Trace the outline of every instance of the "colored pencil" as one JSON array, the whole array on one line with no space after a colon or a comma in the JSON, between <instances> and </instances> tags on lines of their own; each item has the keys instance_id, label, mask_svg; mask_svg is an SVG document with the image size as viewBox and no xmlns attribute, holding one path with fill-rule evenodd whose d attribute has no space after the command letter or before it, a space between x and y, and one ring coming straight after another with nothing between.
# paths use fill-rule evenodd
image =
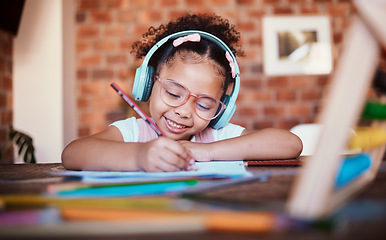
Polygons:
<instances>
[{"instance_id":1,"label":"colored pencil","mask_svg":"<svg viewBox=\"0 0 386 240\"><path fill-rule=\"evenodd\" d=\"M165 135L162 131L157 125L138 105L124 92L114 83L111 84L111 85L114 89L123 99L129 106L133 108L133 109L148 125L160 136L165 136Z\"/></svg>"},{"instance_id":2,"label":"colored pencil","mask_svg":"<svg viewBox=\"0 0 386 240\"><path fill-rule=\"evenodd\" d=\"M271 161L267 160L263 160L261 161L248 161L244 162L244 165L247 167L281 167L300 166L304 163L301 161L288 161L282 160L284 161L277 160Z\"/></svg>"},{"instance_id":3,"label":"colored pencil","mask_svg":"<svg viewBox=\"0 0 386 240\"><path fill-rule=\"evenodd\" d=\"M165 220L170 221L178 221L184 218L190 217L191 219L195 219L202 225L204 229L211 231L241 232L254 233L264 233L271 232L277 229L279 220L282 217L275 213L266 211L243 211L221 210L207 210L203 211L197 210L193 211L159 210L112 210L89 208L79 208L67 207L61 209L61 213L64 219L74 221L117 221L144 220L164 222Z\"/></svg>"},{"instance_id":4,"label":"colored pencil","mask_svg":"<svg viewBox=\"0 0 386 240\"><path fill-rule=\"evenodd\" d=\"M162 179L158 180L152 179L149 180L145 179L142 181L131 182L117 183L86 183L77 181L71 182L67 182L51 184L48 184L46 189L49 194L56 194L62 191L66 191L78 189L95 188L112 187L134 185L143 185L147 184L164 183L181 182L183 181L194 180L198 179L195 177L180 177L176 178Z\"/></svg>"}]
</instances>

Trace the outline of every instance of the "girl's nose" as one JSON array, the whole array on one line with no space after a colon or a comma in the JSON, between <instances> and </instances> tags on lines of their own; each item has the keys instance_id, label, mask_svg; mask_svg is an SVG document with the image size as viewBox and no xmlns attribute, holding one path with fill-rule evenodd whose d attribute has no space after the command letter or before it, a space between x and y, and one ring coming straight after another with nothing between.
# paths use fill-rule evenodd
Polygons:
<instances>
[{"instance_id":1,"label":"girl's nose","mask_svg":"<svg viewBox=\"0 0 386 240\"><path fill-rule=\"evenodd\" d=\"M183 105L174 108L174 112L180 116L180 117L187 118L191 118L195 111L195 99L194 97L190 97L187 102L186 101Z\"/></svg>"}]
</instances>

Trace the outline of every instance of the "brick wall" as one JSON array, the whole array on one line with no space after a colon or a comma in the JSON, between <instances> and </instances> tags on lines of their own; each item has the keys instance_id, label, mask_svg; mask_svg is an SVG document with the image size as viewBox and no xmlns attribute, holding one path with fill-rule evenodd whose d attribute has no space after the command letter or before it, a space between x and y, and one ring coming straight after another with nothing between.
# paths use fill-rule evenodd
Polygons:
<instances>
[{"instance_id":1,"label":"brick wall","mask_svg":"<svg viewBox=\"0 0 386 240\"><path fill-rule=\"evenodd\" d=\"M268 77L263 74L262 49L262 16L284 14L291 15L314 14L328 14L331 18L331 22L334 50L333 54L335 63L341 49L343 32L349 23L349 18L353 11L351 0L166 0L78 0L76 12L77 88L77 108L79 120L78 136L85 136L102 130L113 121L126 117L130 112L123 102L109 86L112 81L116 82L130 93L135 70L140 64L130 53L132 43L140 38L150 25L156 26L178 17L187 12L197 13L212 12L230 20L241 33L242 43L246 56L238 59L241 71L241 86L240 93L237 103L237 112L231 121L251 129L257 129L267 127L275 127L289 129L297 124L313 122L320 108L322 96L326 88L329 76L311 76L307 75L278 77ZM145 109L147 104L141 104Z\"/></svg>"},{"instance_id":2,"label":"brick wall","mask_svg":"<svg viewBox=\"0 0 386 240\"><path fill-rule=\"evenodd\" d=\"M12 123L13 119L12 100L12 52L13 36L10 34L0 30L0 152L4 147L8 140L9 127ZM13 152L11 148L3 157L0 161L0 163L13 163Z\"/></svg>"}]
</instances>

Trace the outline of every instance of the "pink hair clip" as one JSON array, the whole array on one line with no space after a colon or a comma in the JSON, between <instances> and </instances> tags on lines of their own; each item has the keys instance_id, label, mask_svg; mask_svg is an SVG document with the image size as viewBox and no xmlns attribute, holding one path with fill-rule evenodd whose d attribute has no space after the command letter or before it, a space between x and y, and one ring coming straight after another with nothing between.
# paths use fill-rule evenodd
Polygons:
<instances>
[{"instance_id":1,"label":"pink hair clip","mask_svg":"<svg viewBox=\"0 0 386 240\"><path fill-rule=\"evenodd\" d=\"M199 42L201 40L201 36L197 33L196 34L192 34L182 37L178 38L173 41L173 46L176 47L180 45L185 42L191 41L192 42Z\"/></svg>"},{"instance_id":2,"label":"pink hair clip","mask_svg":"<svg viewBox=\"0 0 386 240\"><path fill-rule=\"evenodd\" d=\"M235 78L236 75L235 64L233 61L233 60L230 54L228 53L230 52L226 52L225 57L226 55L226 57L229 62L230 68L231 68L232 78Z\"/></svg>"}]
</instances>

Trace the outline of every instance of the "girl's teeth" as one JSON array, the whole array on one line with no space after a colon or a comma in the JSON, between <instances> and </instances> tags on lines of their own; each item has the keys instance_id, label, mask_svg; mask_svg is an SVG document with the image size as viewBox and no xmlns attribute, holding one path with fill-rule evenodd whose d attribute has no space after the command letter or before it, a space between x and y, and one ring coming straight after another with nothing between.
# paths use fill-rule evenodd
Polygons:
<instances>
[{"instance_id":1,"label":"girl's teeth","mask_svg":"<svg viewBox=\"0 0 386 240\"><path fill-rule=\"evenodd\" d=\"M168 124L174 127L179 128L179 129L184 128L184 127L173 122L168 119L167 120Z\"/></svg>"}]
</instances>

